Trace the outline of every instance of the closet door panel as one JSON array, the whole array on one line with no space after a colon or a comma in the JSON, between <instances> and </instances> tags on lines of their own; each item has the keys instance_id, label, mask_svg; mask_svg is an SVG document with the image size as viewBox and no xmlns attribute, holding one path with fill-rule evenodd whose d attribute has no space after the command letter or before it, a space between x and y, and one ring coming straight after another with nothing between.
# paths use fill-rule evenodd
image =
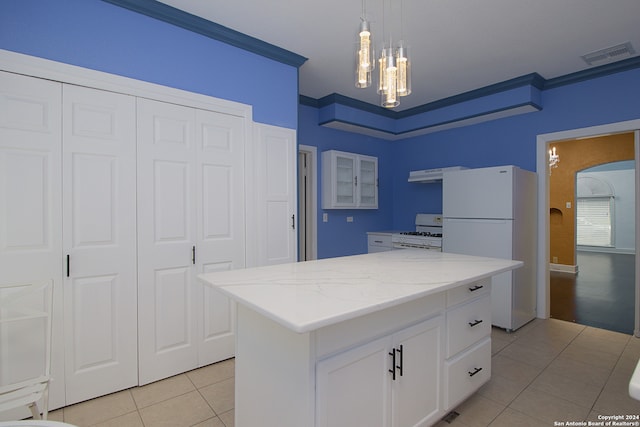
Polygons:
<instances>
[{"instance_id":1,"label":"closet door panel","mask_svg":"<svg viewBox=\"0 0 640 427\"><path fill-rule=\"evenodd\" d=\"M65 309L66 383L67 405L129 387L137 384L137 320L136 227L135 156L136 144L135 97L69 85L63 85L63 186L64 252L68 258L65 285Z\"/></svg>"},{"instance_id":2,"label":"closet door panel","mask_svg":"<svg viewBox=\"0 0 640 427\"><path fill-rule=\"evenodd\" d=\"M197 174L198 196L197 201L198 227L197 246L198 252L196 265L198 273L227 269L241 268L245 266L245 213L244 164L245 148L244 119L236 116L201 110L196 111L197 130ZM234 304L230 299L218 292L197 282L197 292L201 295L198 316L199 346L199 365L201 366L231 357L235 351L235 339Z\"/></svg>"},{"instance_id":3,"label":"closet door panel","mask_svg":"<svg viewBox=\"0 0 640 427\"><path fill-rule=\"evenodd\" d=\"M62 102L62 84L0 71L0 283L26 283L37 281L52 280L54 303L52 353L52 376L57 379L50 384L50 408L57 408L65 405L64 356L62 281L62 202L61 156L62 134L61 126ZM17 372L23 367L15 366ZM28 410L23 415L28 416Z\"/></svg>"},{"instance_id":4,"label":"closet door panel","mask_svg":"<svg viewBox=\"0 0 640 427\"><path fill-rule=\"evenodd\" d=\"M144 384L195 368L197 364L197 345L195 341L196 319L194 312L197 298L194 292L193 273L196 221L195 194L195 146L194 141L195 109L143 99L138 99L138 235L139 349L139 383Z\"/></svg>"},{"instance_id":5,"label":"closet door panel","mask_svg":"<svg viewBox=\"0 0 640 427\"><path fill-rule=\"evenodd\" d=\"M295 215L297 211L296 146L295 131L288 129L265 125L255 125L256 176L255 183L257 204L259 212L255 220L258 225L256 240L258 247L258 265L270 265L291 262L295 262L297 258L297 236Z\"/></svg>"}]
</instances>

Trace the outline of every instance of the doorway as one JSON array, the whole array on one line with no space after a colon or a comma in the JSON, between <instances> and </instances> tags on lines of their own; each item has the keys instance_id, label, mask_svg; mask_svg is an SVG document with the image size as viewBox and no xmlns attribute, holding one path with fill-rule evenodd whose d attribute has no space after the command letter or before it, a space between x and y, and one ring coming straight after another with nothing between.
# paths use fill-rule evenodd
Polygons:
<instances>
[{"instance_id":1,"label":"doorway","mask_svg":"<svg viewBox=\"0 0 640 427\"><path fill-rule=\"evenodd\" d=\"M634 136L633 132L554 142L549 144L561 159L551 170L549 178L550 228L550 263L551 317L628 334L633 333L634 318L633 313L635 234L635 185Z\"/></svg>"},{"instance_id":2,"label":"doorway","mask_svg":"<svg viewBox=\"0 0 640 427\"><path fill-rule=\"evenodd\" d=\"M639 143L640 139L640 120L629 121L547 134L537 135L537 147L538 195L538 298L537 316L543 318L548 318L550 314L550 243L549 239L550 227L549 174L548 153L548 143L581 138L587 138L599 135L633 132L634 137L635 181L638 182ZM634 280L634 335L640 336L640 282L637 274ZM636 184L635 193L635 200L636 224L639 213L640 198L638 194L639 190ZM634 271L639 271L639 258L636 250L634 257ZM640 231L636 226L635 235L636 248L640 238Z\"/></svg>"},{"instance_id":3,"label":"doorway","mask_svg":"<svg viewBox=\"0 0 640 427\"><path fill-rule=\"evenodd\" d=\"M317 259L317 147L303 145L299 145L298 156L298 261L305 261Z\"/></svg>"}]
</instances>

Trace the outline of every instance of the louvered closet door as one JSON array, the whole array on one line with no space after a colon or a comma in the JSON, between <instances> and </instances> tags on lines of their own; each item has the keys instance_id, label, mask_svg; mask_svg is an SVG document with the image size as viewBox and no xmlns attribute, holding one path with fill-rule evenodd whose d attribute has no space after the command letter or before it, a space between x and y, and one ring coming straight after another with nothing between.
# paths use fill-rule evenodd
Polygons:
<instances>
[{"instance_id":1,"label":"louvered closet door","mask_svg":"<svg viewBox=\"0 0 640 427\"><path fill-rule=\"evenodd\" d=\"M137 385L137 338L136 212L135 171L136 140L135 97L69 85L63 86L63 187L64 253L68 260L65 266L64 310L66 383L67 404L73 403Z\"/></svg>"},{"instance_id":2,"label":"louvered closet door","mask_svg":"<svg viewBox=\"0 0 640 427\"><path fill-rule=\"evenodd\" d=\"M196 317L194 313L197 301L194 293L193 254L196 239L195 130L195 109L143 99L138 99L138 279L139 323L139 383L144 384L195 368L197 364Z\"/></svg>"},{"instance_id":3,"label":"louvered closet door","mask_svg":"<svg viewBox=\"0 0 640 427\"><path fill-rule=\"evenodd\" d=\"M61 84L0 71L0 283L19 283L52 279L54 284L54 314L52 375L58 379L50 385L50 408L64 406L64 355L61 314L62 310L62 218L61 193ZM6 377L4 372L0 372L0 386ZM15 366L17 372L22 368Z\"/></svg>"},{"instance_id":4,"label":"louvered closet door","mask_svg":"<svg viewBox=\"0 0 640 427\"><path fill-rule=\"evenodd\" d=\"M198 221L196 249L196 273L208 272L241 268L245 266L245 250L244 153L245 147L244 118L208 111L196 110L197 134L197 211ZM232 357L235 353L235 304L227 297L195 280L198 305L197 311L199 338L198 364L201 366Z\"/></svg>"}]
</instances>

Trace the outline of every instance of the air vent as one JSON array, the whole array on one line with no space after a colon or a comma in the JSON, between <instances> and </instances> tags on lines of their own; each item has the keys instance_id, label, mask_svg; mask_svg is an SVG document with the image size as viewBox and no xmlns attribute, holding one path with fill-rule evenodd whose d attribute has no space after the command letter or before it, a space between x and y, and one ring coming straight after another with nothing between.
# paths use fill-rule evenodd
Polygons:
<instances>
[{"instance_id":1,"label":"air vent","mask_svg":"<svg viewBox=\"0 0 640 427\"><path fill-rule=\"evenodd\" d=\"M625 42L627 43L620 44L586 54L580 57L590 66L601 65L607 63L609 63L633 56L635 52L630 42Z\"/></svg>"}]
</instances>

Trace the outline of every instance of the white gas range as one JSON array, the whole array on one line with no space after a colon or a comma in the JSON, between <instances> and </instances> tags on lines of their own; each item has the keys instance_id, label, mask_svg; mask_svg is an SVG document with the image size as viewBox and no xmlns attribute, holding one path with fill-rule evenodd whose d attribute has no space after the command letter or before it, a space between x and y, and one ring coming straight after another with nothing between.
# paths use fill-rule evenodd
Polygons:
<instances>
[{"instance_id":1,"label":"white gas range","mask_svg":"<svg viewBox=\"0 0 640 427\"><path fill-rule=\"evenodd\" d=\"M434 214L418 213L415 220L416 230L412 231L394 233L390 236L393 249L416 248L439 251L442 249L442 228L443 220L441 214Z\"/></svg>"}]
</instances>

